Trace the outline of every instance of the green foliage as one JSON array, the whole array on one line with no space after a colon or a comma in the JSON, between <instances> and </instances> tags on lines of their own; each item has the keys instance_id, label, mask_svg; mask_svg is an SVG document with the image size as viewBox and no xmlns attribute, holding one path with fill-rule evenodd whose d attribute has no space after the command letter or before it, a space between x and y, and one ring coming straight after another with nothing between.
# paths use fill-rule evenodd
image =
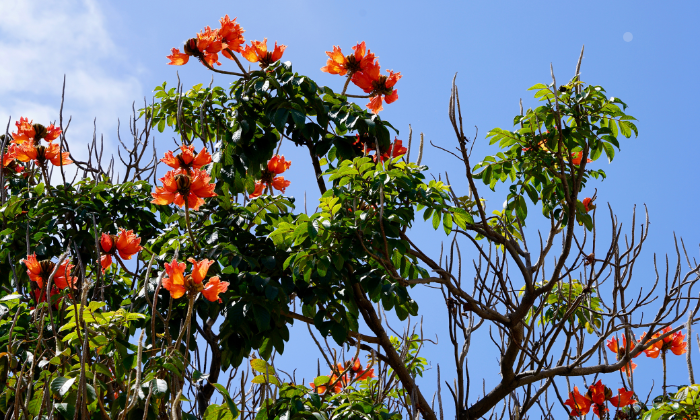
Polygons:
<instances>
[{"instance_id":1,"label":"green foliage","mask_svg":"<svg viewBox=\"0 0 700 420\"><path fill-rule=\"evenodd\" d=\"M255 419L274 419L278 420L287 419L309 419L326 420L330 419L357 420L361 419L380 420L400 419L402 417L397 413L391 413L384 407L382 402L376 402L370 392L346 392L326 397L321 397L304 386L284 384L280 387L279 396L276 400L264 403Z\"/></svg>"},{"instance_id":2,"label":"green foliage","mask_svg":"<svg viewBox=\"0 0 700 420\"><path fill-rule=\"evenodd\" d=\"M680 387L678 391L675 395L669 396L666 400L662 397L658 397L654 400L653 407L643 413L642 420L683 420L696 418L700 410L700 385L688 385L690 386Z\"/></svg>"},{"instance_id":3,"label":"green foliage","mask_svg":"<svg viewBox=\"0 0 700 420\"><path fill-rule=\"evenodd\" d=\"M575 324L575 328L584 328L588 333L592 333L602 325L602 317L600 313L602 309L601 300L596 295L595 289L584 289L584 285L574 278L571 282L564 282L556 284L552 287L551 291L543 300L541 305L534 305L526 317L526 322L531 322L533 318L537 318L538 325L545 323L555 324L564 319L565 315L569 312L568 322ZM525 291L521 289L520 296ZM538 284L539 288L544 284Z\"/></svg>"},{"instance_id":4,"label":"green foliage","mask_svg":"<svg viewBox=\"0 0 700 420\"><path fill-rule=\"evenodd\" d=\"M485 158L474 167L475 178L480 179L493 190L498 182L510 182L510 187L504 211L513 220L505 220L504 225L512 224L516 217L524 225L528 214L526 198L534 204L541 202L543 214L548 218L561 221L564 227L568 221L563 215L567 214L572 203L567 203L565 199L567 189L571 191L580 177L582 190L590 178L605 178L605 171L587 169L586 159L597 160L604 152L611 163L616 149L620 149L619 135L629 138L633 133L637 136L637 129L633 122L634 118L624 113L626 104L618 98L606 96L604 88L585 84L574 79L567 84L566 92L561 92L552 85L537 84L529 89L536 91L535 97L546 103L514 117L514 125L520 127L514 131L496 128L487 134L491 144L497 144L503 151ZM576 207L576 220L591 230L591 221L581 205ZM575 156L581 158L580 164L574 163ZM505 214L499 213L496 218L503 218Z\"/></svg>"}]
</instances>

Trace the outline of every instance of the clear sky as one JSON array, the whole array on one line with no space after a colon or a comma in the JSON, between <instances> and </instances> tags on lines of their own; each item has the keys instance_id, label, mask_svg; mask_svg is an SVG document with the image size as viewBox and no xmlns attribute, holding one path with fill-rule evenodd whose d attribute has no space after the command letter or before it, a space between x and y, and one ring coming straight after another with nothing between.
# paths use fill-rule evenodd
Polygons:
<instances>
[{"instance_id":1,"label":"clear sky","mask_svg":"<svg viewBox=\"0 0 700 420\"><path fill-rule=\"evenodd\" d=\"M696 127L700 61L698 54L700 3L691 1L479 1L249 1L195 1L3 0L0 6L0 123L3 132L10 115L13 123L21 115L40 122L57 119L63 75L67 80L65 114L74 118L68 139L73 146L91 140L93 118L112 152L116 152L116 119L128 120L132 101L141 102L161 82L175 83L177 69L186 87L210 81L211 74L195 62L183 67L167 66L166 54L207 25L216 26L221 15L237 16L248 40L266 38L288 46L283 58L293 62L294 70L340 91L343 79L320 72L329 49L338 44L345 51L363 39L384 67L403 73L396 87L400 98L380 114L401 131L399 138L407 140L408 124L438 145L449 148L456 144L446 115L451 77L457 72L466 127L479 127L479 139L473 154L476 161L494 151L482 138L493 127L509 128L521 97L526 107L537 105L527 88L539 82L548 83L550 62L560 82L572 78L581 46L585 44L582 80L605 87L609 95L621 98L630 106L629 113L638 118L639 138L624 140L612 166L603 158L594 165L606 169L609 179L590 186L598 188L599 209L609 203L628 227L633 206L647 205L652 223L646 251L641 259L633 287L647 286L653 277L652 254L673 252L673 231L682 237L694 257L700 242L698 168L700 149ZM428 347L424 355L434 364L449 356L444 313L433 309L443 305L440 295L426 293L417 298L426 319L426 330L436 330L443 345ZM307 189L310 199L315 193L308 159L304 151L285 147L282 152L292 160L290 194L301 198ZM447 170L458 190L467 191L456 179L463 171L455 159L433 148L426 148L424 162L435 176ZM475 343L470 358L476 374L496 376L497 360ZM681 358L675 358L670 384L688 382ZM658 360L650 360L637 370L646 381L656 374L658 390ZM293 339L287 349L291 359L302 360L304 342ZM502 188L500 194L488 195L490 209L499 208L506 194ZM421 387L432 391L435 381L435 369L428 372ZM167 133L159 135L161 155L172 144ZM315 365L315 359L303 362L297 376L311 376L301 371ZM429 241L434 255L439 251L440 234ZM217 74L214 83L225 86L229 81Z\"/></svg>"}]
</instances>

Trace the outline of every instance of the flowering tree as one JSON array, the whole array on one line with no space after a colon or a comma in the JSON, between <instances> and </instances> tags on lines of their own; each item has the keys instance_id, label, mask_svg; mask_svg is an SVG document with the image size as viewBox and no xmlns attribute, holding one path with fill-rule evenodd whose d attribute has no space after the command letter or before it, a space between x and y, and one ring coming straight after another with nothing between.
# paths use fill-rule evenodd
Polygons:
<instances>
[{"instance_id":1,"label":"flowering tree","mask_svg":"<svg viewBox=\"0 0 700 420\"><path fill-rule=\"evenodd\" d=\"M335 46L322 70L346 78L339 93L295 72L282 60L286 46L256 40L246 45L240 25L226 15L217 29L206 28L168 56L171 65L186 65L193 58L213 72L234 76L230 88L197 85L191 89L156 87L156 101L140 110L130 123L133 146L122 145L118 156L126 169L123 180L114 178L114 160L103 164L101 148L93 141L88 162L71 155L62 116L47 127L22 117L1 140L0 276L2 315L0 319L0 410L6 418L189 419L340 418L443 418L443 400L452 400L457 419L474 419L489 416L524 418L534 410L551 417L554 397L571 417L660 418L683 418L697 407L697 384L668 395L666 388L666 356L686 354L689 349L681 322L689 329L697 319L691 291L700 269L685 256L689 268L684 273L679 249L677 266L648 294L631 285L633 270L647 236L648 221L626 241L611 210L612 239L601 247L597 229L595 197L585 197L584 190L606 173L587 166L604 155L612 162L620 140L638 132L622 101L579 79L579 65L572 80L532 86L542 105L514 116L514 130L493 129L486 136L502 150L474 165L470 154L475 141L465 135L455 81L449 101L449 117L457 139L456 150L442 149L464 164L464 180L426 180L422 137L416 161L411 160L411 134L405 146L396 129L377 114L398 99L399 72L382 72L377 58L362 41L348 56ZM419 380L428 362L419 353L426 340L409 317L421 313L411 296L425 286L442 290L456 375L444 394L438 373L437 407L421 390ZM308 384L274 366L275 355L284 353L292 323L305 323L319 351L319 369ZM467 362L473 332L488 325L495 332L494 347L500 354L500 379L494 388L476 397ZM282 195L293 180L284 177L292 162L279 154L281 146L307 149L320 196L316 213L298 212L293 198ZM642 355L663 360L663 394L652 404L634 386L635 357ZM445 253L428 250L410 232L421 217L449 241ZM150 148L152 127L164 132L166 125L180 135L179 149L161 154ZM488 210L477 185L481 182L493 189L500 183L510 184L504 208ZM539 208L552 229L536 245L525 227ZM474 282L464 280L461 245L474 248ZM624 386L613 393L601 375L620 371ZM403 334L392 333L385 311L408 323ZM657 298L657 313L642 320L641 311ZM235 71L222 70L219 54L233 63ZM349 101L351 97L369 99L365 109ZM170 168L156 181L158 161ZM260 70L246 70L241 60L259 64ZM365 95L347 93L356 85ZM329 374L321 375L321 360ZM553 265L545 260L556 252Z\"/></svg>"}]
</instances>

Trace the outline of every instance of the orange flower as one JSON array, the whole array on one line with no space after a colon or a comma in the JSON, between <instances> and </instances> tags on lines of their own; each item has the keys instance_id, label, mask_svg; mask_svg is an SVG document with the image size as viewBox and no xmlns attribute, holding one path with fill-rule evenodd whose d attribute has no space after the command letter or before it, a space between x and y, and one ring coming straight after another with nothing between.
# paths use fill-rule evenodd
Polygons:
<instances>
[{"instance_id":1,"label":"orange flower","mask_svg":"<svg viewBox=\"0 0 700 420\"><path fill-rule=\"evenodd\" d=\"M219 297L219 293L223 293L228 290L229 282L221 282L218 276L210 278L202 291L203 296L208 300L213 302L218 300L218 302L222 302Z\"/></svg>"},{"instance_id":2,"label":"orange flower","mask_svg":"<svg viewBox=\"0 0 700 420\"><path fill-rule=\"evenodd\" d=\"M644 350L645 356L652 358L657 358L659 355L663 344L662 340L655 341L654 338L660 337L660 333L655 333L650 340L652 344L651 346ZM642 335L639 341L642 342L646 335L646 332L642 334Z\"/></svg>"},{"instance_id":3,"label":"orange flower","mask_svg":"<svg viewBox=\"0 0 700 420\"><path fill-rule=\"evenodd\" d=\"M394 158L398 157L406 153L407 149L402 146L402 140L396 138L393 144L388 151L384 152L381 156L382 163L383 162L393 157ZM375 154L374 159L376 163L376 156Z\"/></svg>"},{"instance_id":4,"label":"orange flower","mask_svg":"<svg viewBox=\"0 0 700 420\"><path fill-rule=\"evenodd\" d=\"M600 380L595 384L590 386L587 395L590 399L593 404L593 411L600 419L605 412L609 411L605 404L607 398L613 394L606 386L602 384L602 380Z\"/></svg>"},{"instance_id":5,"label":"orange flower","mask_svg":"<svg viewBox=\"0 0 700 420\"><path fill-rule=\"evenodd\" d=\"M172 48L171 51L171 55L165 57L171 60L168 64L169 65L183 65L187 63L189 59L189 55L185 53L181 53L178 48Z\"/></svg>"},{"instance_id":6,"label":"orange flower","mask_svg":"<svg viewBox=\"0 0 700 420\"><path fill-rule=\"evenodd\" d=\"M581 164L583 152L581 151L577 152L571 153L571 162L575 165L579 165ZM593 161L591 159L587 159L587 163L589 163Z\"/></svg>"},{"instance_id":7,"label":"orange flower","mask_svg":"<svg viewBox=\"0 0 700 420\"><path fill-rule=\"evenodd\" d=\"M33 140L36 134L33 125L33 121L28 121L28 119L24 117L20 117L20 120L15 123L17 129L17 133L12 133L13 140L15 144L21 144Z\"/></svg>"},{"instance_id":8,"label":"orange flower","mask_svg":"<svg viewBox=\"0 0 700 420\"><path fill-rule=\"evenodd\" d=\"M609 410L605 405L601 405L595 404L593 406L593 411L595 415L602 419Z\"/></svg>"},{"instance_id":9,"label":"orange flower","mask_svg":"<svg viewBox=\"0 0 700 420\"><path fill-rule=\"evenodd\" d=\"M188 146L182 145L180 147L181 153L175 157L172 151L168 151L160 161L175 169L184 169L188 170L193 169L198 169L207 164L212 162L212 157L204 147L195 157L194 146Z\"/></svg>"},{"instance_id":10,"label":"orange flower","mask_svg":"<svg viewBox=\"0 0 700 420\"><path fill-rule=\"evenodd\" d=\"M283 173L291 167L291 161L285 160L284 155L274 155L268 162L268 170L278 175Z\"/></svg>"},{"instance_id":11,"label":"orange flower","mask_svg":"<svg viewBox=\"0 0 700 420\"><path fill-rule=\"evenodd\" d=\"M202 283L207 273L209 268L214 262L214 261L206 259L198 262L192 258L188 258L187 261L193 264L192 275L194 282L198 283Z\"/></svg>"},{"instance_id":12,"label":"orange flower","mask_svg":"<svg viewBox=\"0 0 700 420\"><path fill-rule=\"evenodd\" d=\"M173 299L177 299L183 296L186 292L184 276L184 272L186 267L186 263L179 263L174 258L170 264L165 263L165 267L167 276L163 279L162 284L171 294Z\"/></svg>"},{"instance_id":13,"label":"orange flower","mask_svg":"<svg viewBox=\"0 0 700 420\"><path fill-rule=\"evenodd\" d=\"M54 126L54 124L50 124L46 129L46 133L43 139L49 142L50 142L58 138L62 132L61 128L57 127Z\"/></svg>"},{"instance_id":14,"label":"orange flower","mask_svg":"<svg viewBox=\"0 0 700 420\"><path fill-rule=\"evenodd\" d=\"M291 183L291 181L283 179L285 178L281 176L274 178L271 184L273 188L283 193L285 193L286 189Z\"/></svg>"},{"instance_id":15,"label":"orange flower","mask_svg":"<svg viewBox=\"0 0 700 420\"><path fill-rule=\"evenodd\" d=\"M360 369L354 373L357 375L356 380L358 381L362 381L370 379L376 377L374 373L374 368L369 368L370 364L368 364L366 369L363 370L360 365ZM359 361L356 360L356 364L359 364Z\"/></svg>"},{"instance_id":16,"label":"orange flower","mask_svg":"<svg viewBox=\"0 0 700 420\"><path fill-rule=\"evenodd\" d=\"M208 26L206 26L203 31L197 34L197 48L201 53L208 54L215 54L221 51L222 47L222 42L219 36L219 29L213 30Z\"/></svg>"},{"instance_id":17,"label":"orange flower","mask_svg":"<svg viewBox=\"0 0 700 420\"><path fill-rule=\"evenodd\" d=\"M618 395L610 398L609 400L613 406L618 407L624 407L638 402L632 398L634 395L634 391L630 390L626 392L625 388L620 388L618 391Z\"/></svg>"},{"instance_id":18,"label":"orange flower","mask_svg":"<svg viewBox=\"0 0 700 420\"><path fill-rule=\"evenodd\" d=\"M676 355L681 355L686 353L687 349L687 342L684 342L685 336L680 330L669 337L671 340L668 344L671 351ZM666 341L666 339L663 340Z\"/></svg>"},{"instance_id":19,"label":"orange flower","mask_svg":"<svg viewBox=\"0 0 700 420\"><path fill-rule=\"evenodd\" d=\"M574 415L581 416L585 415L589 412L591 405L591 401L587 396L581 395L577 387L578 386L574 386L574 391L569 393L569 399L565 401L565 405L569 406L571 409L571 414Z\"/></svg>"},{"instance_id":20,"label":"orange flower","mask_svg":"<svg viewBox=\"0 0 700 420\"><path fill-rule=\"evenodd\" d=\"M333 384L333 388L332 393L337 394L342 391L343 383L342 385L343 380L338 380L338 376L334 373L326 384L317 386L312 382L310 385L312 389L316 391L317 394L322 395L326 393L327 389L330 384Z\"/></svg>"},{"instance_id":21,"label":"orange flower","mask_svg":"<svg viewBox=\"0 0 700 420\"><path fill-rule=\"evenodd\" d=\"M39 288L43 288L45 283L49 278L54 269L56 264L48 260L37 261L36 254L28 255L26 259L21 261L27 266L27 273L32 281L36 282ZM70 271L74 266L69 264L67 259L59 266L53 279L54 284L60 289L65 289L70 282L71 286L77 279L70 276Z\"/></svg>"},{"instance_id":22,"label":"orange flower","mask_svg":"<svg viewBox=\"0 0 700 420\"><path fill-rule=\"evenodd\" d=\"M140 245L141 238L137 237L132 230L127 231L122 228L117 236L109 235L103 232L100 241L100 246L103 254L101 258L101 263L103 270L110 266L112 262L111 255L117 252L122 259L129 260L135 254L139 252L143 249Z\"/></svg>"},{"instance_id":23,"label":"orange flower","mask_svg":"<svg viewBox=\"0 0 700 420\"><path fill-rule=\"evenodd\" d=\"M592 203L593 200L592 199L587 197L587 198L584 199L582 203L583 203L586 213L587 213L596 208L597 207L593 204Z\"/></svg>"},{"instance_id":24,"label":"orange flower","mask_svg":"<svg viewBox=\"0 0 700 420\"><path fill-rule=\"evenodd\" d=\"M366 106L376 114L383 109L382 103L382 99L388 104L392 103L398 99L398 91L393 89L397 81L402 77L400 72L395 73L388 69L389 76L380 75L380 66L377 61L376 63L369 63L363 71L355 73L351 80L366 93L369 93L371 98L369 103Z\"/></svg>"},{"instance_id":25,"label":"orange flower","mask_svg":"<svg viewBox=\"0 0 700 420\"><path fill-rule=\"evenodd\" d=\"M171 295L174 299L180 298L187 292L192 296L196 296L196 294L201 292L207 300L214 301L219 300L218 294L225 292L228 288L229 283L220 281L219 277L214 277L210 278L206 285L201 285L204 279L210 266L215 262L207 259L200 261L190 258L187 261L193 264L192 273L185 277L184 272L186 267L185 263L178 263L174 258L171 264L165 263L167 277L163 279L163 286L170 291Z\"/></svg>"},{"instance_id":26,"label":"orange flower","mask_svg":"<svg viewBox=\"0 0 700 420\"><path fill-rule=\"evenodd\" d=\"M139 252L143 249L140 245L141 239L134 234L132 230L127 231L122 228L117 238L116 247L120 257L126 260L130 260L133 255Z\"/></svg>"},{"instance_id":27,"label":"orange flower","mask_svg":"<svg viewBox=\"0 0 700 420\"><path fill-rule=\"evenodd\" d=\"M267 169L263 170L261 176L260 180L256 181L254 193L250 194L249 198L255 198L263 194L266 187L271 187L285 194L286 189L292 182L283 178L282 176L276 176L286 171L291 166L291 161L285 160L284 156L278 155L274 155L268 162Z\"/></svg>"},{"instance_id":28,"label":"orange flower","mask_svg":"<svg viewBox=\"0 0 700 420\"><path fill-rule=\"evenodd\" d=\"M15 144L10 144L9 147L5 151L3 155L2 162L2 167L6 167L15 159L16 155L16 150L18 146Z\"/></svg>"},{"instance_id":29,"label":"orange flower","mask_svg":"<svg viewBox=\"0 0 700 420\"><path fill-rule=\"evenodd\" d=\"M276 41L273 52L267 52L267 39L265 38L262 42L256 41L251 41L251 45L245 47L241 53L245 59L251 62L259 62L260 67L264 69L274 62L281 58L286 48L285 44L278 46Z\"/></svg>"},{"instance_id":30,"label":"orange flower","mask_svg":"<svg viewBox=\"0 0 700 420\"><path fill-rule=\"evenodd\" d=\"M242 51L242 46L245 42L243 35L244 31L236 21L237 17L230 21L229 15L226 15L220 19L221 27L219 30L219 35L225 45L224 47L239 53ZM233 59L228 52L224 50L223 55L230 59Z\"/></svg>"},{"instance_id":31,"label":"orange flower","mask_svg":"<svg viewBox=\"0 0 700 420\"><path fill-rule=\"evenodd\" d=\"M359 71L364 71L368 65L373 63L376 56L367 50L364 41L351 48L355 51L354 53L347 56L343 55L340 47L334 46L332 52L328 51L326 53L329 58L326 66L321 68L321 71L333 74L337 74L342 76L348 73L351 75Z\"/></svg>"},{"instance_id":32,"label":"orange flower","mask_svg":"<svg viewBox=\"0 0 700 420\"><path fill-rule=\"evenodd\" d=\"M664 330L653 335L651 340L654 341L652 346L648 348L644 351L647 357L656 358L661 351L665 352L671 350L676 355L681 355L687 352L687 342L684 341L685 336L680 330L660 340L653 340L673 330L671 326L667 326ZM643 333L642 338L643 339L647 333Z\"/></svg>"},{"instance_id":33,"label":"orange flower","mask_svg":"<svg viewBox=\"0 0 700 420\"><path fill-rule=\"evenodd\" d=\"M16 149L16 158L23 162L28 162L32 160L39 166L43 166L47 160L56 166L67 165L74 162L69 158L70 154L69 152L61 152L60 146L58 144L52 143L47 146L35 146L33 142L26 142Z\"/></svg>"},{"instance_id":34,"label":"orange flower","mask_svg":"<svg viewBox=\"0 0 700 420\"><path fill-rule=\"evenodd\" d=\"M60 128L51 124L47 127L41 124L33 124L33 120L29 122L27 118L22 117L15 124L17 128L17 133L12 133L13 141L16 144L23 144L28 142L32 142L37 145L41 139L43 139L50 143L54 140L59 137L62 132Z\"/></svg>"},{"instance_id":35,"label":"orange flower","mask_svg":"<svg viewBox=\"0 0 700 420\"><path fill-rule=\"evenodd\" d=\"M602 380L600 380L595 384L589 387L588 395L592 402L599 405L604 404L606 399L605 392L606 394L606 387L602 384Z\"/></svg>"},{"instance_id":36,"label":"orange flower","mask_svg":"<svg viewBox=\"0 0 700 420\"><path fill-rule=\"evenodd\" d=\"M34 297L34 301L36 305L43 302L47 302L46 293L45 288L36 288L33 292ZM50 293L51 301L55 295L60 294L59 289L53 286ZM58 310L58 305L62 299L61 296L54 304L54 308Z\"/></svg>"},{"instance_id":37,"label":"orange flower","mask_svg":"<svg viewBox=\"0 0 700 420\"><path fill-rule=\"evenodd\" d=\"M627 346L626 339L624 335L622 338L622 346L618 346L618 342L615 336L607 341L607 347L616 354L617 360L621 360L624 356L626 346L630 352L634 346L634 341ZM625 372L630 376L631 372L638 366L634 362L630 361L630 363L622 367L620 371ZM631 370L629 373L627 370L629 367ZM635 357L635 358L640 355L638 353Z\"/></svg>"},{"instance_id":38,"label":"orange flower","mask_svg":"<svg viewBox=\"0 0 700 420\"><path fill-rule=\"evenodd\" d=\"M204 202L203 198L218 196L214 191L215 185L210 183L211 178L205 171L193 169L190 174L181 170L170 171L160 180L163 184L163 187L156 187L156 192L150 194L155 198L151 203L159 205L165 205L173 203L182 208L185 204L185 198L190 209L197 210Z\"/></svg>"},{"instance_id":39,"label":"orange flower","mask_svg":"<svg viewBox=\"0 0 700 420\"><path fill-rule=\"evenodd\" d=\"M255 187L254 192L249 195L249 199L255 198L263 194L265 186L263 182L259 180L255 182Z\"/></svg>"}]
</instances>

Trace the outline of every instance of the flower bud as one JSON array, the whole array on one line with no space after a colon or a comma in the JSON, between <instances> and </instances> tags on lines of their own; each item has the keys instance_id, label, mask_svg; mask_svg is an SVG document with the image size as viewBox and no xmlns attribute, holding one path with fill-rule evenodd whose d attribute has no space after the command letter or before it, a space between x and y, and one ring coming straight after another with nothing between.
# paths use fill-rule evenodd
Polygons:
<instances>
[{"instance_id":1,"label":"flower bud","mask_svg":"<svg viewBox=\"0 0 700 420\"><path fill-rule=\"evenodd\" d=\"M37 123L32 125L35 131L35 143L38 143L38 141L46 136L47 132L47 130L45 126L41 124Z\"/></svg>"},{"instance_id":2,"label":"flower bud","mask_svg":"<svg viewBox=\"0 0 700 420\"><path fill-rule=\"evenodd\" d=\"M192 276L193 275L188 275L186 276L185 277L185 286L189 292L193 295L195 295L199 293L204 289L204 285L200 282L195 282Z\"/></svg>"},{"instance_id":3,"label":"flower bud","mask_svg":"<svg viewBox=\"0 0 700 420\"><path fill-rule=\"evenodd\" d=\"M44 146L37 146L36 149L36 155L37 153L36 161L40 164L38 165L43 166L46 160L46 147Z\"/></svg>"},{"instance_id":4,"label":"flower bud","mask_svg":"<svg viewBox=\"0 0 700 420\"><path fill-rule=\"evenodd\" d=\"M50 261L51 260L43 260L39 262L39 266L41 267L41 275L44 279L48 279L48 278L54 269L55 267L55 263Z\"/></svg>"},{"instance_id":5,"label":"flower bud","mask_svg":"<svg viewBox=\"0 0 700 420\"><path fill-rule=\"evenodd\" d=\"M103 252L107 254L113 254L116 250L116 244L117 238L116 236L103 233L100 240L100 244Z\"/></svg>"},{"instance_id":6,"label":"flower bud","mask_svg":"<svg viewBox=\"0 0 700 420\"><path fill-rule=\"evenodd\" d=\"M183 48L186 55L193 56L197 57L201 56L201 52L197 49L197 38L189 38L185 43Z\"/></svg>"},{"instance_id":7,"label":"flower bud","mask_svg":"<svg viewBox=\"0 0 700 420\"><path fill-rule=\"evenodd\" d=\"M190 184L191 186L191 180L189 176L185 174L177 174L174 178L178 191L181 195L186 196L189 194Z\"/></svg>"}]
</instances>

